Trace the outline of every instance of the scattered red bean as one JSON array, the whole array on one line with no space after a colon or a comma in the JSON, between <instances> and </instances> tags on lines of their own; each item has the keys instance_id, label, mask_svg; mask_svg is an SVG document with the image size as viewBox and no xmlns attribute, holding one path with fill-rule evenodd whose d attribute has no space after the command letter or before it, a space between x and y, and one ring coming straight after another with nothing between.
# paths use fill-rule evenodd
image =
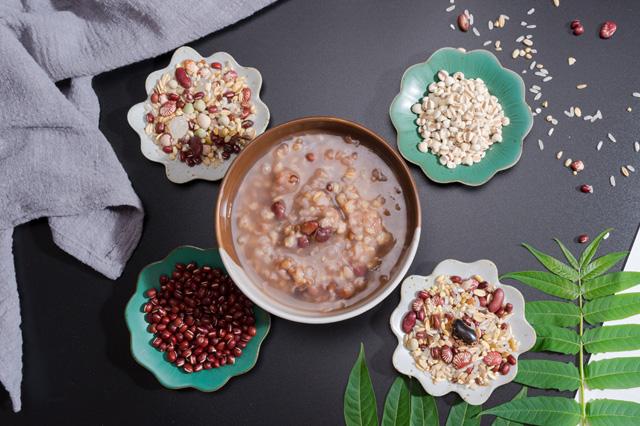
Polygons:
<instances>
[{"instance_id":1,"label":"scattered red bean","mask_svg":"<svg viewBox=\"0 0 640 426\"><path fill-rule=\"evenodd\" d=\"M589 236L587 234L583 234L579 236L578 237L578 242L581 244L587 243L589 240Z\"/></svg>"},{"instance_id":2,"label":"scattered red bean","mask_svg":"<svg viewBox=\"0 0 640 426\"><path fill-rule=\"evenodd\" d=\"M617 29L617 25L615 22L611 21L605 21L601 26L599 34L602 39L608 39L612 37L616 31Z\"/></svg>"},{"instance_id":3,"label":"scattered red bean","mask_svg":"<svg viewBox=\"0 0 640 426\"><path fill-rule=\"evenodd\" d=\"M183 88L187 89L191 87L192 81L191 83L191 78L187 75L186 70L182 67L178 67L180 68L176 68L175 75L177 81Z\"/></svg>"},{"instance_id":4,"label":"scattered red bean","mask_svg":"<svg viewBox=\"0 0 640 426\"><path fill-rule=\"evenodd\" d=\"M504 301L504 291L499 288L494 291L493 296L487 307L490 312L495 313L500 309L501 309L503 301Z\"/></svg>"},{"instance_id":5,"label":"scattered red bean","mask_svg":"<svg viewBox=\"0 0 640 426\"><path fill-rule=\"evenodd\" d=\"M574 35L578 36L584 33L584 27L579 20L573 20L570 25Z\"/></svg>"},{"instance_id":6,"label":"scattered red bean","mask_svg":"<svg viewBox=\"0 0 640 426\"><path fill-rule=\"evenodd\" d=\"M325 242L329 240L333 233L334 232L332 228L328 227L319 227L316 232L315 235L315 240L318 242Z\"/></svg>"},{"instance_id":7,"label":"scattered red bean","mask_svg":"<svg viewBox=\"0 0 640 426\"><path fill-rule=\"evenodd\" d=\"M211 65L212 68L217 69L222 69L222 64L219 62L212 62Z\"/></svg>"},{"instance_id":8,"label":"scattered red bean","mask_svg":"<svg viewBox=\"0 0 640 426\"><path fill-rule=\"evenodd\" d=\"M310 243L308 236L304 235L301 236L297 238L297 246L300 248L304 248L309 247Z\"/></svg>"},{"instance_id":9,"label":"scattered red bean","mask_svg":"<svg viewBox=\"0 0 640 426\"><path fill-rule=\"evenodd\" d=\"M271 209L277 219L280 220L284 219L286 216L286 207L282 201L278 200L279 201L276 201L272 204Z\"/></svg>"},{"instance_id":10,"label":"scattered red bean","mask_svg":"<svg viewBox=\"0 0 640 426\"><path fill-rule=\"evenodd\" d=\"M509 314L513 312L513 304L511 303L506 303L504 309L507 314Z\"/></svg>"},{"instance_id":11,"label":"scattered red bean","mask_svg":"<svg viewBox=\"0 0 640 426\"><path fill-rule=\"evenodd\" d=\"M413 328L415 326L416 320L416 313L413 311L409 311L405 316L402 321L402 328L405 333L409 333Z\"/></svg>"},{"instance_id":12,"label":"scattered red bean","mask_svg":"<svg viewBox=\"0 0 640 426\"><path fill-rule=\"evenodd\" d=\"M593 188L592 186L587 184L584 184L580 186L580 191L584 193L593 193Z\"/></svg>"},{"instance_id":13,"label":"scattered red bean","mask_svg":"<svg viewBox=\"0 0 640 426\"><path fill-rule=\"evenodd\" d=\"M468 31L470 26L469 19L469 18L466 13L463 13L458 16L457 21L458 26L461 31L466 32Z\"/></svg>"},{"instance_id":14,"label":"scattered red bean","mask_svg":"<svg viewBox=\"0 0 640 426\"><path fill-rule=\"evenodd\" d=\"M575 160L570 164L570 168L575 172L579 172L583 170L584 170L584 163L580 160Z\"/></svg>"},{"instance_id":15,"label":"scattered red bean","mask_svg":"<svg viewBox=\"0 0 640 426\"><path fill-rule=\"evenodd\" d=\"M150 300L144 304L144 311L150 305L153 309L144 317L150 324L147 330L155 334L152 346L166 353L166 359L188 373L200 371L235 363L235 359L242 355L242 349L256 335L255 320L252 302L243 295L228 276L219 269L204 265L200 267L194 262L187 264L176 264L170 278L164 275L160 277L159 289L153 288L144 293Z\"/></svg>"},{"instance_id":16,"label":"scattered red bean","mask_svg":"<svg viewBox=\"0 0 640 426\"><path fill-rule=\"evenodd\" d=\"M516 359L513 355L509 354L507 358L507 362L511 365L516 365L517 361Z\"/></svg>"}]
</instances>

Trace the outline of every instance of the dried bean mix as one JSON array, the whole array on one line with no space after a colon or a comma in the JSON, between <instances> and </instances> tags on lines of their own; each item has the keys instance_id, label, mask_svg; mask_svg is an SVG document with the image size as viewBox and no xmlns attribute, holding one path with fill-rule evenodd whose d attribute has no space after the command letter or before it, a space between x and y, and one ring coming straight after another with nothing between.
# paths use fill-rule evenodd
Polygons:
<instances>
[{"instance_id":1,"label":"dried bean mix","mask_svg":"<svg viewBox=\"0 0 640 426\"><path fill-rule=\"evenodd\" d=\"M518 350L519 343L515 338L507 321L513 313L513 305L505 301L504 291L476 275L466 279L456 276L441 275L437 277L433 286L428 289L419 291L402 321L402 328L405 333L404 344L411 354L418 369L430 373L434 383L446 380L472 388L489 385L498 375L506 375L517 361L513 354Z\"/></svg>"},{"instance_id":2,"label":"dried bean mix","mask_svg":"<svg viewBox=\"0 0 640 426\"><path fill-rule=\"evenodd\" d=\"M256 136L253 120L255 105L251 102L252 94L245 77L241 76L227 63L186 60L176 66L173 72L164 73L157 82L147 104L145 132L153 138L155 142L169 158L184 162L191 167L199 164L216 165L240 152L244 146Z\"/></svg>"}]
</instances>

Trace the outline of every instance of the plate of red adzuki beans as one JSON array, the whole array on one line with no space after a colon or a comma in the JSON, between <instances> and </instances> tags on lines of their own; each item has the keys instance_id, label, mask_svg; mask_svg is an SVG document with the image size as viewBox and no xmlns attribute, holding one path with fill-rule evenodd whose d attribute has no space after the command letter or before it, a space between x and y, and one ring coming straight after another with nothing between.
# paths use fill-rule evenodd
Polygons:
<instances>
[{"instance_id":1,"label":"plate of red adzuki beans","mask_svg":"<svg viewBox=\"0 0 640 426\"><path fill-rule=\"evenodd\" d=\"M150 265L141 272L137 290L127 306L126 317L132 336L132 352L137 361L152 371L165 386L172 388L191 386L206 391L215 390L224 384L230 377L245 372L255 364L261 342L268 332L270 321L268 314L257 307L240 291L223 268L216 250L203 250L192 247L179 247L164 260Z\"/></svg>"}]
</instances>

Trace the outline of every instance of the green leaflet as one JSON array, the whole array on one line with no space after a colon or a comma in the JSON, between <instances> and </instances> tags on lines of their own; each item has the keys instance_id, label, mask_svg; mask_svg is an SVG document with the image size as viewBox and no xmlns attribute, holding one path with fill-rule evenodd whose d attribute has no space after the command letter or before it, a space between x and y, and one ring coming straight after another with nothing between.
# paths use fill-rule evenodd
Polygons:
<instances>
[{"instance_id":1,"label":"green leaflet","mask_svg":"<svg viewBox=\"0 0 640 426\"><path fill-rule=\"evenodd\" d=\"M612 228L608 228L601 233L589 244L580 257L579 264L581 269L584 269L591 260L595 254L601 242L605 235L612 231Z\"/></svg>"},{"instance_id":2,"label":"green leaflet","mask_svg":"<svg viewBox=\"0 0 640 426\"><path fill-rule=\"evenodd\" d=\"M518 372L514 380L518 383L537 388L544 389L556 389L562 391L573 391L578 389L580 385L580 377L578 368L573 363L563 363L555 361L541 360L521 360L518 365Z\"/></svg>"},{"instance_id":3,"label":"green leaflet","mask_svg":"<svg viewBox=\"0 0 640 426\"><path fill-rule=\"evenodd\" d=\"M570 300L575 300L579 294L579 289L574 283L564 278L559 277L549 272L533 271L524 271L505 274L499 279L513 279L551 295Z\"/></svg>"},{"instance_id":4,"label":"green leaflet","mask_svg":"<svg viewBox=\"0 0 640 426\"><path fill-rule=\"evenodd\" d=\"M463 401L451 407L446 423L446 426L480 426L480 417L479 415L482 409L482 406L473 406Z\"/></svg>"},{"instance_id":5,"label":"green leaflet","mask_svg":"<svg viewBox=\"0 0 640 426\"><path fill-rule=\"evenodd\" d=\"M577 354L580 349L580 339L577 333L573 330L563 328L554 326L540 325L534 325L537 336L536 343L532 351L548 351L566 354Z\"/></svg>"},{"instance_id":6,"label":"green leaflet","mask_svg":"<svg viewBox=\"0 0 640 426\"><path fill-rule=\"evenodd\" d=\"M439 426L439 420L437 407L434 398L426 393L418 381L413 380L410 382L411 404L411 413L409 425L412 426Z\"/></svg>"},{"instance_id":7,"label":"green leaflet","mask_svg":"<svg viewBox=\"0 0 640 426\"><path fill-rule=\"evenodd\" d=\"M361 344L359 355L351 371L345 392L344 401L344 415L346 426L378 426L378 421L376 400L371 380L366 363L364 349L363 345Z\"/></svg>"},{"instance_id":8,"label":"green leaflet","mask_svg":"<svg viewBox=\"0 0 640 426\"><path fill-rule=\"evenodd\" d=\"M640 386L640 357L628 357L626 358L614 358L591 362L585 366L586 384L592 389L626 389Z\"/></svg>"},{"instance_id":9,"label":"green leaflet","mask_svg":"<svg viewBox=\"0 0 640 426\"><path fill-rule=\"evenodd\" d=\"M393 383L387 395L384 407L382 426L405 426L409 425L411 410L411 398L409 388L404 377L398 376Z\"/></svg>"},{"instance_id":10,"label":"green leaflet","mask_svg":"<svg viewBox=\"0 0 640 426\"><path fill-rule=\"evenodd\" d=\"M580 421L580 406L575 400L562 397L553 397L541 396L539 397L528 397L511 401L484 411L482 415L489 414L509 420L517 422L540 426L574 426Z\"/></svg>"},{"instance_id":11,"label":"green leaflet","mask_svg":"<svg viewBox=\"0 0 640 426\"><path fill-rule=\"evenodd\" d=\"M525 315L527 320L532 324L536 324L553 325L561 327L565 327L578 326L580 319L580 311L577 305L571 303L552 301L534 301L525 303Z\"/></svg>"},{"instance_id":12,"label":"green leaflet","mask_svg":"<svg viewBox=\"0 0 640 426\"><path fill-rule=\"evenodd\" d=\"M584 280L592 279L604 273L610 269L621 260L625 258L628 254L628 252L613 252L598 258L593 261L586 266L582 272L581 278Z\"/></svg>"},{"instance_id":13,"label":"green leaflet","mask_svg":"<svg viewBox=\"0 0 640 426\"><path fill-rule=\"evenodd\" d=\"M554 239L554 240L558 245L566 258L574 269L579 269L579 264L575 257L573 255L559 239Z\"/></svg>"},{"instance_id":14,"label":"green leaflet","mask_svg":"<svg viewBox=\"0 0 640 426\"><path fill-rule=\"evenodd\" d=\"M599 298L586 303L583 307L584 319L591 324L614 320L623 319L640 313L640 293L628 293Z\"/></svg>"},{"instance_id":15,"label":"green leaflet","mask_svg":"<svg viewBox=\"0 0 640 426\"><path fill-rule=\"evenodd\" d=\"M626 324L622 325L604 326L586 330L583 336L583 341L586 351L590 353L615 352L640 349L640 324Z\"/></svg>"},{"instance_id":16,"label":"green leaflet","mask_svg":"<svg viewBox=\"0 0 640 426\"><path fill-rule=\"evenodd\" d=\"M602 399L591 400L587 404L587 416L590 426L637 426L640 422L640 404L632 402L616 400Z\"/></svg>"},{"instance_id":17,"label":"green leaflet","mask_svg":"<svg viewBox=\"0 0 640 426\"><path fill-rule=\"evenodd\" d=\"M574 269L553 257L544 253L525 243L521 244L547 269L554 274L569 280L572 281L576 281L580 278L578 272Z\"/></svg>"},{"instance_id":18,"label":"green leaflet","mask_svg":"<svg viewBox=\"0 0 640 426\"><path fill-rule=\"evenodd\" d=\"M506 420L502 418L497 418L493 421L492 426L522 426L522 423L514 422L515 421ZM513 401L514 400L521 399L527 396L528 387L523 387L516 395L512 400Z\"/></svg>"},{"instance_id":19,"label":"green leaflet","mask_svg":"<svg viewBox=\"0 0 640 426\"><path fill-rule=\"evenodd\" d=\"M620 272L616 272L601 276L584 282L585 296L588 299L594 299L599 297L606 296L625 290L634 286L640 282L640 272L631 272L624 271Z\"/></svg>"}]
</instances>

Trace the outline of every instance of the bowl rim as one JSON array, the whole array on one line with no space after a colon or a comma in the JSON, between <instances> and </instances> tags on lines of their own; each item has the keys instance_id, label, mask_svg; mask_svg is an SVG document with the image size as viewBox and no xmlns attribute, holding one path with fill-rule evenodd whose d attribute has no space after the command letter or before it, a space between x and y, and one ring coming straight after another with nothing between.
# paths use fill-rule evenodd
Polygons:
<instances>
[{"instance_id":1,"label":"bowl rim","mask_svg":"<svg viewBox=\"0 0 640 426\"><path fill-rule=\"evenodd\" d=\"M140 285L142 273L149 268L156 265L165 263L168 259L176 253L184 251L213 252L220 251L215 247L205 249L192 245L181 245L173 249L163 258L145 265L138 273L134 290L131 296L128 300L123 312L126 326L129 333L129 347L131 355L135 362L150 372L158 381L164 387L170 389L183 389L192 388L202 392L208 393L217 391L226 385L232 378L246 374L256 366L263 344L271 329L271 321L270 314L259 307L263 312L266 320L265 325L264 334L257 339L256 353L247 368L228 374L221 383L217 386L210 388L191 383L187 383L175 385L168 382L160 372L156 371L154 366L139 359L138 355L134 349L136 339L132 330L132 324L130 324L129 315L131 311L138 309L134 304L134 299L137 294L141 290ZM189 377L196 377L193 372ZM138 310L138 314L145 315Z\"/></svg>"},{"instance_id":2,"label":"bowl rim","mask_svg":"<svg viewBox=\"0 0 640 426\"><path fill-rule=\"evenodd\" d=\"M205 57L192 47L184 45L174 50L168 64L164 67L152 71L146 76L144 85L145 99L131 106L127 112L127 121L129 125L138 135L140 139L139 145L142 155L150 161L163 165L165 169L165 174L168 180L177 184L187 183L194 180L218 181L223 178L237 154L232 154L230 159L215 167L202 164L186 169L187 166L166 157L154 158L147 151L147 146L158 148L145 131L145 124L143 120L144 112L151 92L157 79L165 73L169 71L184 59L198 60L203 59L209 62L213 60L228 61L240 74L244 74L249 83L255 84L255 88L252 94L252 100L258 111L264 111L264 122L255 122L256 137L264 132L270 123L270 110L260 96L263 84L263 78L259 70L255 67L241 66L232 55L225 51L217 51ZM207 175L214 171L219 171L214 175ZM249 142L253 142L255 138Z\"/></svg>"},{"instance_id":3,"label":"bowl rim","mask_svg":"<svg viewBox=\"0 0 640 426\"><path fill-rule=\"evenodd\" d=\"M523 79L518 73L503 65L499 58L489 50L481 48L462 51L458 48L450 47L442 47L433 52L425 61L414 64L410 66L404 71L400 81L400 89L392 101L389 107L389 116L396 133L396 144L401 156L407 161L415 165L419 166L425 176L432 181L441 184L457 183L472 187L482 186L494 177L497 173L511 168L519 162L523 153L524 139L530 134L534 121L531 109L526 100L526 86ZM416 161L414 161L407 156L400 147L399 140L400 134L393 111L394 106L405 90L405 80L407 76L413 69L430 62L435 55L445 51L454 51L464 55L473 53L480 54L491 57L503 71L517 77L519 91L521 95L521 100L528 108L528 124L525 131L519 141L519 147L517 156L512 162L501 167L497 167L483 180L476 182L469 182L461 178L455 177L448 179L441 179L434 177L429 168Z\"/></svg>"},{"instance_id":4,"label":"bowl rim","mask_svg":"<svg viewBox=\"0 0 640 426\"><path fill-rule=\"evenodd\" d=\"M391 145L379 135L361 124L341 118L332 116L307 116L288 121L271 128L254 140L258 146L262 138L267 138L283 128L295 126L300 124L333 123L354 128L380 143L397 164L399 168L406 176L410 183L409 188L402 188L411 192L416 201L415 206L411 206L415 212L415 228L406 230L414 233L405 251L404 258L399 261L395 279L388 282L385 288L365 303L360 304L354 309L347 308L338 314L322 316L300 315L271 303L271 299L255 286L240 264L227 251L223 243L222 228L221 224L223 220L223 198L230 176L237 172L237 168L241 161L234 161L225 176L220 187L215 209L215 219L214 223L217 242L223 262L228 272L242 291L257 305L274 315L291 321L312 324L320 324L338 322L357 316L371 309L381 303L402 281L413 261L416 254L421 234L421 199L415 181L407 164ZM252 148L248 147L239 154L238 158L249 154Z\"/></svg>"},{"instance_id":5,"label":"bowl rim","mask_svg":"<svg viewBox=\"0 0 640 426\"><path fill-rule=\"evenodd\" d=\"M411 275L403 280L400 301L389 317L389 325L398 342L392 357L392 362L396 370L403 374L415 377L420 383L427 393L436 396L440 396L453 392L457 393L463 400L472 405L480 405L487 401L497 388L513 381L517 373L518 365L513 366L507 376L500 376L488 386L471 389L460 384L440 382L436 384L432 382L430 373L421 371L415 374L414 361L411 357L412 366L406 367L400 357L406 357L409 352L404 345L404 333L401 329L400 322L404 316L411 301L415 298L415 294L409 293L412 280L420 280L424 282L424 288L431 287L434 283L436 276L443 274L435 272L453 268L465 268L475 270L486 278L493 281L497 287L509 292L508 298L522 306L522 311L515 312L508 322L521 328L523 336L518 337L520 345L517 351L513 352L517 359L532 348L536 341L536 331L526 319L524 310L525 306L525 298L517 288L500 282L497 266L491 261L486 259L481 259L471 262L464 262L453 259L445 259L437 264L429 276Z\"/></svg>"}]
</instances>

